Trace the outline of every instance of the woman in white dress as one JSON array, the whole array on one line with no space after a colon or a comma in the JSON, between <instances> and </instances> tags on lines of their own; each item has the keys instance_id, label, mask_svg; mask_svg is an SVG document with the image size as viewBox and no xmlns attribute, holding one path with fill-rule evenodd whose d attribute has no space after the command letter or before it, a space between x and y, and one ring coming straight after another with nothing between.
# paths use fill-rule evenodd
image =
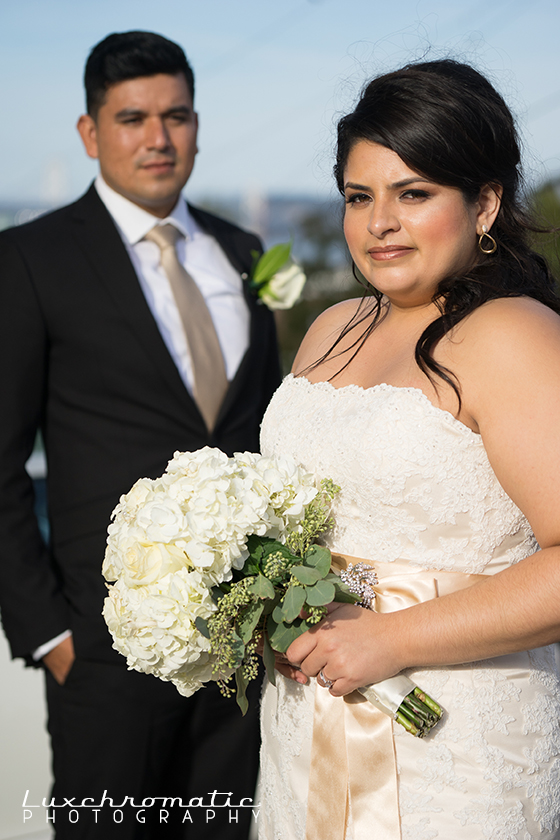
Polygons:
<instances>
[{"instance_id":1,"label":"woman in white dress","mask_svg":"<svg viewBox=\"0 0 560 840\"><path fill-rule=\"evenodd\" d=\"M342 555L369 560L377 569L380 593L396 570L413 594L372 611L338 604L318 626L291 644L276 685L264 689L260 838L264 840L398 840L480 840L549 840L560 837L560 693L552 645L560 635L560 307L548 268L527 244L531 223L519 199L519 150L511 113L493 87L472 68L449 60L411 65L370 82L353 112L340 121L335 176L345 200L344 230L353 262L373 292L368 298L341 303L319 317L304 340L291 374L273 398L262 426L262 449L267 454L289 454L320 477L328 476L341 486L334 508L335 526L326 543ZM416 739L361 698L356 689L404 672L445 707L445 718L426 739Z\"/></svg>"}]
</instances>

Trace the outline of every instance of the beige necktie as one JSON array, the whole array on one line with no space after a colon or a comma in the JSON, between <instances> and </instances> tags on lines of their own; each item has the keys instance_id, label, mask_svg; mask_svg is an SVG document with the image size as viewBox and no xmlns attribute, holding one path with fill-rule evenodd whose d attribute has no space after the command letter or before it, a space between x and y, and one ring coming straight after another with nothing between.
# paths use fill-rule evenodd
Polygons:
<instances>
[{"instance_id":1,"label":"beige necktie","mask_svg":"<svg viewBox=\"0 0 560 840\"><path fill-rule=\"evenodd\" d=\"M157 225L145 236L146 240L153 242L161 249L161 265L169 280L185 333L193 369L194 381L194 397L209 431L213 430L219 410L228 386L223 357L213 321L203 296L195 282L178 260L175 245L181 234L172 224Z\"/></svg>"}]
</instances>

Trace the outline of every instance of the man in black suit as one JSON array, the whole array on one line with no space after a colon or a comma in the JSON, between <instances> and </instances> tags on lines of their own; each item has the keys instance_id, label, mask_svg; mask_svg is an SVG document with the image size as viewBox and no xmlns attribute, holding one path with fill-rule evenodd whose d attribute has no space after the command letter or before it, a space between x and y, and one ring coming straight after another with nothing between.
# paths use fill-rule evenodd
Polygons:
<instances>
[{"instance_id":1,"label":"man in black suit","mask_svg":"<svg viewBox=\"0 0 560 840\"><path fill-rule=\"evenodd\" d=\"M245 281L259 240L229 223L186 204L180 194L191 173L197 148L197 116L193 109L194 80L181 48L153 33L129 32L109 36L91 51L85 76L88 111L77 124L88 155L99 160L100 175L85 195L74 204L0 235L0 380L3 386L0 419L0 601L3 625L14 656L45 664L54 774L54 823L58 838L245 838L252 814L247 806L254 794L257 765L257 697L252 698L252 711L243 719L234 701L222 699L213 683L187 700L172 685L130 670L113 648L101 614L106 589L100 572L110 512L138 477L160 475L174 451L216 446L227 452L257 450L260 419L280 376L272 314L253 297ZM180 306L158 245L148 235L160 224L177 239L173 256L199 288L221 349L227 381L217 415L209 417L197 390L197 370ZM33 488L24 468L38 428L42 431L48 463L48 490L51 544L43 545L33 514ZM171 806L156 797L179 797L192 807Z\"/></svg>"}]
</instances>

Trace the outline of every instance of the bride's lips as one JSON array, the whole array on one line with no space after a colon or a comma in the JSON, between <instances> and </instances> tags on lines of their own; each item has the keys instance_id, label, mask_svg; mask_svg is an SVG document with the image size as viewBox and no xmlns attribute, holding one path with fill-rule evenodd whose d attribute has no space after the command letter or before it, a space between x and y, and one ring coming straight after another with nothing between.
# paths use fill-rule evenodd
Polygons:
<instances>
[{"instance_id":1,"label":"bride's lips","mask_svg":"<svg viewBox=\"0 0 560 840\"><path fill-rule=\"evenodd\" d=\"M411 253L414 249L410 247L394 245L389 245L384 247L368 249L368 252L372 259L379 261L386 261L399 258Z\"/></svg>"}]
</instances>

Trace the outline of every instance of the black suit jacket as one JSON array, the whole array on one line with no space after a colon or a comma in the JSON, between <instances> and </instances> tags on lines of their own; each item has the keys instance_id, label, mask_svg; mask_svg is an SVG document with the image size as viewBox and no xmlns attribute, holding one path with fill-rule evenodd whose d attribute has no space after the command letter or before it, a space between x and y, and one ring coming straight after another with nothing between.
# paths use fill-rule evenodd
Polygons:
<instances>
[{"instance_id":1,"label":"black suit jacket","mask_svg":"<svg viewBox=\"0 0 560 840\"><path fill-rule=\"evenodd\" d=\"M160 475L175 450L194 450L209 444L228 452L258 449L259 424L265 408L280 379L273 315L245 289L251 318L250 345L225 398L214 432L209 436L201 416L184 385L156 325L118 231L93 186L79 201L29 224L0 233L0 559L0 605L3 625L14 656L25 656L67 628L72 629L77 654L86 658L116 661L122 659L111 648L111 640L100 613L106 589L100 573L110 513L120 497L139 477ZM52 537L50 550L43 545L34 520L32 485L24 469L38 427L43 431L48 464L48 502ZM251 249L261 249L258 239L220 218L190 207L197 222L217 239L232 265L241 273L251 270Z\"/></svg>"}]
</instances>

